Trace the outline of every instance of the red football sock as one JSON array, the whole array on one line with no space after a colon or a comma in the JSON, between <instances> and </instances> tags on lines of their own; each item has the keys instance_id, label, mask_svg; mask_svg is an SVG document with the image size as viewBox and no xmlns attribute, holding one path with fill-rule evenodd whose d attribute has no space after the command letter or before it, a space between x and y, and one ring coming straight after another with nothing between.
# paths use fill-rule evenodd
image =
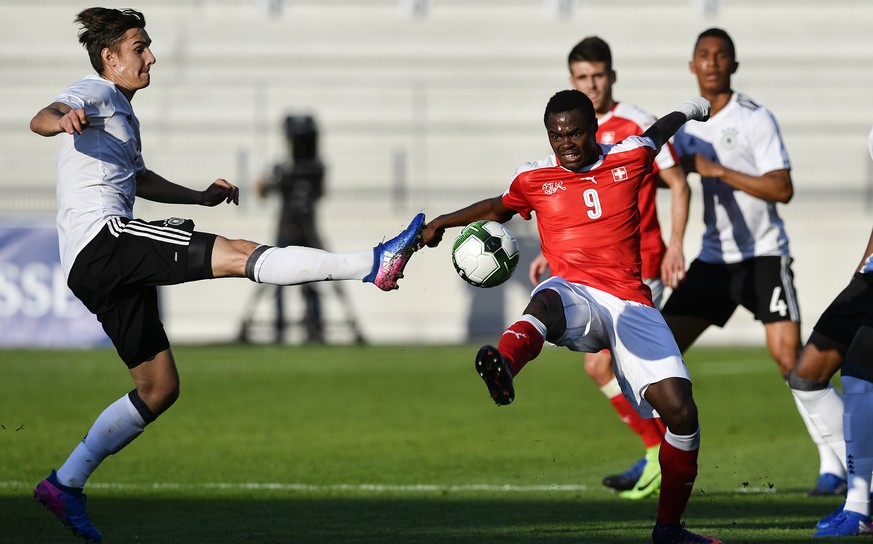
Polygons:
<instances>
[{"instance_id":1,"label":"red football sock","mask_svg":"<svg viewBox=\"0 0 873 544\"><path fill-rule=\"evenodd\" d=\"M659 424L660 419L645 419L640 416L622 393L610 398L610 402L622 421L634 432L639 435L642 439L646 448L652 447L660 444L663 438L663 432Z\"/></svg>"},{"instance_id":2,"label":"red football sock","mask_svg":"<svg viewBox=\"0 0 873 544\"><path fill-rule=\"evenodd\" d=\"M697 461L699 449L688 451L681 450L671 445L668 441L664 440L661 445L659 455L662 476L657 517L657 522L663 524L679 523L689 500L697 473Z\"/></svg>"},{"instance_id":3,"label":"red football sock","mask_svg":"<svg viewBox=\"0 0 873 544\"><path fill-rule=\"evenodd\" d=\"M532 324L526 321L517 321L508 328L502 335L498 345L498 350L507 360L514 377L518 374L525 364L538 356L544 343L544 338Z\"/></svg>"}]
</instances>

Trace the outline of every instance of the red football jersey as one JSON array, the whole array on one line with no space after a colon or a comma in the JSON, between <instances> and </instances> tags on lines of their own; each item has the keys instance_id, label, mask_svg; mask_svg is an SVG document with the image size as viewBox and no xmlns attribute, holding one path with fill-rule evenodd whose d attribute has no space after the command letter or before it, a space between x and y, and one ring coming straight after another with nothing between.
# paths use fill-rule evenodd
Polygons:
<instances>
[{"instance_id":1,"label":"red football jersey","mask_svg":"<svg viewBox=\"0 0 873 544\"><path fill-rule=\"evenodd\" d=\"M658 172L662 169L670 168L678 164L673 146L669 143L662 147L655 160L652 171L643 180L639 195L640 221L640 248L642 263L642 278L661 278L660 268L666 247L663 241L656 208L656 200L658 184ZM598 119L597 141L606 144L615 144L630 136L640 135L655 122L656 117L629 103L619 101L609 112Z\"/></svg>"},{"instance_id":2,"label":"red football jersey","mask_svg":"<svg viewBox=\"0 0 873 544\"><path fill-rule=\"evenodd\" d=\"M559 165L554 154L536 163L528 163L519 168L503 198L503 204L528 220L535 211L543 254L549 262L552 275L599 289L623 299L652 305L650 289L642 282L639 232L640 220L638 197L642 181L652 167L655 151L649 138L632 137L614 146L600 145L601 156L597 162L580 172L573 172Z\"/></svg>"}]
</instances>

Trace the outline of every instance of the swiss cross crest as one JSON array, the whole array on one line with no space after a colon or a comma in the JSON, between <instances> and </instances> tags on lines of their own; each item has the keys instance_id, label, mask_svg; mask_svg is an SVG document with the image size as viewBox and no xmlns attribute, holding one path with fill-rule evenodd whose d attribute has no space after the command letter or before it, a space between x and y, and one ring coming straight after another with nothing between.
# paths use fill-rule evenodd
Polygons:
<instances>
[{"instance_id":1,"label":"swiss cross crest","mask_svg":"<svg viewBox=\"0 0 873 544\"><path fill-rule=\"evenodd\" d=\"M542 189L546 195L550 195L554 194L559 190L567 190L563 185L563 181L558 181L556 182L548 182L543 184Z\"/></svg>"},{"instance_id":2,"label":"swiss cross crest","mask_svg":"<svg viewBox=\"0 0 873 544\"><path fill-rule=\"evenodd\" d=\"M600 135L598 139L601 143L608 144L615 144L615 131L605 131Z\"/></svg>"},{"instance_id":3,"label":"swiss cross crest","mask_svg":"<svg viewBox=\"0 0 873 544\"><path fill-rule=\"evenodd\" d=\"M628 179L628 175L626 167L619 167L611 170L614 182L624 181Z\"/></svg>"}]
</instances>

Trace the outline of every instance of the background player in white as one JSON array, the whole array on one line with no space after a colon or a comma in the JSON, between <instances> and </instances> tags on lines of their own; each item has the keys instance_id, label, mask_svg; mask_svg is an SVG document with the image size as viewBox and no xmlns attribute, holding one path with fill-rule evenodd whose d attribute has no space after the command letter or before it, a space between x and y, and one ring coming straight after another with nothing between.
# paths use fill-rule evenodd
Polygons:
<instances>
[{"instance_id":1,"label":"background player in white","mask_svg":"<svg viewBox=\"0 0 873 544\"><path fill-rule=\"evenodd\" d=\"M733 40L723 29L711 28L701 33L695 43L690 69L697 79L700 93L712 103L712 119L706 123L689 122L676 133L674 144L686 170L700 173L703 192L705 230L700 254L691 264L682 283L672 292L662 311L683 353L711 325L724 326L738 305L744 306L764 325L767 346L783 377L787 377L800 351L800 315L794 286L788 237L776 203L787 203L793 196L791 165L775 118L766 106L731 88L731 78L738 68ZM843 457L834 452L834 443L842 443L842 437L812 423L801 403L796 404L819 451L820 475L813 494L840 494L845 491Z\"/></svg>"},{"instance_id":2,"label":"background player in white","mask_svg":"<svg viewBox=\"0 0 873 544\"><path fill-rule=\"evenodd\" d=\"M846 536L873 533L873 522L870 517L870 492L873 467L873 427L869 418L873 412L873 233L871 233L862 259L848 285L833 301L820 317L811 334L791 375L790 384L807 384L797 392L809 409L810 416L821 420L825 425L844 436L848 471L848 489L845 502L835 511L818 522L814 537ZM826 391L825 385L829 383L838 370L841 370L841 387L844 397L844 405ZM869 153L873 159L873 128L868 136Z\"/></svg>"},{"instance_id":3,"label":"background player in white","mask_svg":"<svg viewBox=\"0 0 873 544\"><path fill-rule=\"evenodd\" d=\"M221 277L247 277L253 281L285 285L328 280L355 279L373 283L385 291L397 288L397 281L414 249L425 218L420 213L398 237L360 253L336 254L305 247L275 247L194 231L193 221L175 218L149 223L132 217L135 197L166 203L212 205L239 201L238 188L220 178L202 192L176 185L147 168L142 157L139 124L130 102L136 92L150 84L150 70L155 62L143 15L139 11L92 8L81 11L75 21L81 25L79 40L87 50L96 75L89 75L71 86L33 117L30 129L43 136L61 135L57 174L58 224L62 264L70 288L98 318L129 370L136 388L106 408L60 468L35 487L34 496L77 534L97 543L103 538L88 519L82 489L90 475L108 455L116 453L135 438L179 397L179 374L158 313L156 286Z\"/></svg>"},{"instance_id":4,"label":"background player in white","mask_svg":"<svg viewBox=\"0 0 873 544\"><path fill-rule=\"evenodd\" d=\"M660 313L653 307L649 288L642 283L640 268L638 194L645 174L650 171L657 151L687 119L706 120L710 106L704 99L691 100L653 124L642 137L636 135L610 147L596 142L598 123L591 100L579 90L565 90L554 95L545 107L544 122L553 153L542 160L521 165L505 193L433 219L422 232L422 242L432 247L439 244L446 228L463 226L482 218L506 223L516 213L529 220L535 212L542 250L555 274L535 289L523 315L504 332L497 347L483 346L476 355L475 366L498 406L511 403L514 398L513 376L539 354L546 340L576 351L595 352L608 348L612 353L623 391L644 418L659 414L668 428L660 451L662 482L656 522L652 535L654 544L717 543L721 541L688 532L681 522L696 477L700 430L689 375L673 338Z\"/></svg>"},{"instance_id":5,"label":"background player in white","mask_svg":"<svg viewBox=\"0 0 873 544\"><path fill-rule=\"evenodd\" d=\"M688 215L690 189L669 141L657 154L652 171L644 178L639 195L640 223L640 243L643 282L651 288L654 307L661 308L665 285L675 288L685 272L683 244ZM571 85L588 96L593 104L598 121L597 142L613 145L630 136L641 134L656 121L655 116L630 103L617 101L612 92L617 78L609 45L599 37L590 35L574 46L567 58ZM612 368L612 361L608 350L585 354L585 371L609 400L621 420L641 438L647 453L626 471L604 477L603 484L620 492L621 497L640 500L656 492L660 484L658 453L665 431L659 418L645 419L640 417L622 393ZM671 189L671 229L668 246L664 244L656 208L656 195L659 183ZM530 279L536 286L548 269L548 261L540 254L530 265Z\"/></svg>"}]
</instances>

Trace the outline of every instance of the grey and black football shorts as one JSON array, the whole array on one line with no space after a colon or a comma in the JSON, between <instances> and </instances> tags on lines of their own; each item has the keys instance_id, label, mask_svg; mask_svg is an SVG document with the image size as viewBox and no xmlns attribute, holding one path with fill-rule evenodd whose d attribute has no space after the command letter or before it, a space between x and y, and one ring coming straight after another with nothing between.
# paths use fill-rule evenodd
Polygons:
<instances>
[{"instance_id":1,"label":"grey and black football shorts","mask_svg":"<svg viewBox=\"0 0 873 544\"><path fill-rule=\"evenodd\" d=\"M755 257L735 264L707 263L697 259L693 261L680 285L672 292L661 312L666 316L683 316L700 317L719 327L723 327L739 304L753 313L755 319L764 323L787 321L800 322L800 314L791 266L792 259L788 257L765 256Z\"/></svg>"},{"instance_id":2,"label":"grey and black football shorts","mask_svg":"<svg viewBox=\"0 0 873 544\"><path fill-rule=\"evenodd\" d=\"M849 346L859 328L863 325L873 327L873 274L867 274L855 273L847 287L836 297L822 314L813 328L815 332L844 345Z\"/></svg>"},{"instance_id":3,"label":"grey and black football shorts","mask_svg":"<svg viewBox=\"0 0 873 544\"><path fill-rule=\"evenodd\" d=\"M98 319L126 365L132 368L153 357L170 346L160 318L156 286L212 278L211 258L216 235L195 232L193 220L174 218L152 222L115 217L78 254L70 272L68 284L72 291Z\"/></svg>"}]
</instances>

